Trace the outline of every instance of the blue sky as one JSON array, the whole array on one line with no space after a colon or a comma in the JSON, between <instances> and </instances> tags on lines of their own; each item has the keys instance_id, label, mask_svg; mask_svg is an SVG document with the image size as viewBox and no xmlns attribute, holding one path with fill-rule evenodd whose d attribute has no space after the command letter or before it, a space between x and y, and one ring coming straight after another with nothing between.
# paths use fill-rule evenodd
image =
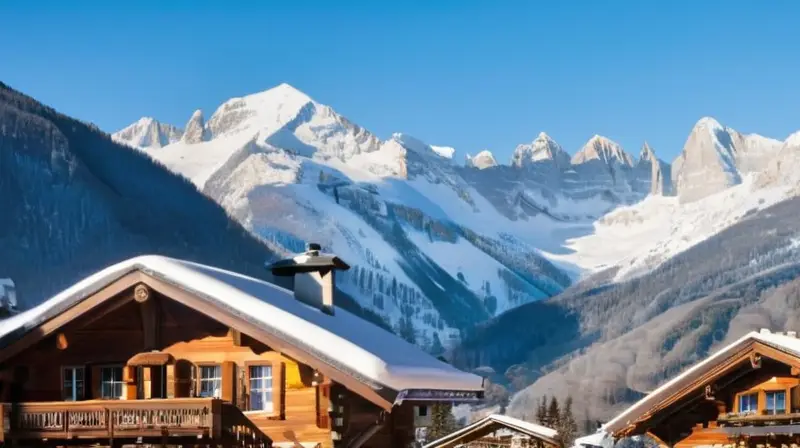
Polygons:
<instances>
[{"instance_id":1,"label":"blue sky","mask_svg":"<svg viewBox=\"0 0 800 448\"><path fill-rule=\"evenodd\" d=\"M785 0L758 2L741 0L471 1L236 1L75 1L1 0L0 80L70 115L92 122L112 132L147 114L182 127L197 107L210 114L222 101L287 82L386 139L393 132L406 132L432 144L454 146L460 155L488 148L506 162L517 143L529 142L545 130L572 154L594 134L608 135L636 155L644 139L650 142L659 156L670 161L677 155L694 123L707 114L736 129L782 139L800 128L800 32L797 28L800 2Z\"/></svg>"}]
</instances>

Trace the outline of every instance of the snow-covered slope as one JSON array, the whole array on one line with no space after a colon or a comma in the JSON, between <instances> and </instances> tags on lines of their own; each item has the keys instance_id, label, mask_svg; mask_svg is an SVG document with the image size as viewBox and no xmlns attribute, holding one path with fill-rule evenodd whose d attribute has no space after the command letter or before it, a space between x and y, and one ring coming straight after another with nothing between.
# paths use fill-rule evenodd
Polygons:
<instances>
[{"instance_id":1,"label":"snow-covered slope","mask_svg":"<svg viewBox=\"0 0 800 448\"><path fill-rule=\"evenodd\" d=\"M531 144L517 146L510 164L499 164L489 150L467 158L463 166L454 162L457 152L451 147L430 145L407 134L396 133L385 141L285 83L273 89L224 102L205 123L201 112L195 112L186 127L185 138L154 150L131 132L114 134L116 140L126 140L192 181L253 232L289 252L301 250L305 241L316 240L348 260L355 268L339 278L340 287L431 351L456 342L462 329L518 305L556 295L582 276L620 264L619 278L644 272L676 253L736 222L753 208L773 203L788 194L780 184L764 188L752 180L720 193L726 205L717 207L710 202L687 204L667 195L671 192L670 167L646 144L636 160L614 141L596 135L572 158L551 138L542 132ZM747 136L742 144L741 165L755 166L759 150L767 157L772 151L769 141ZM691 159L685 170L698 164Z\"/></svg>"}]
</instances>

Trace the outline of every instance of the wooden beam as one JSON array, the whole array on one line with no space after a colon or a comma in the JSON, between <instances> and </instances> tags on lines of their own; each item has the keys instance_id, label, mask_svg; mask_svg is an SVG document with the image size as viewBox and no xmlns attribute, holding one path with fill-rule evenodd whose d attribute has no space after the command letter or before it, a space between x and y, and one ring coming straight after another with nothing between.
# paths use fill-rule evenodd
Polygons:
<instances>
[{"instance_id":1,"label":"wooden beam","mask_svg":"<svg viewBox=\"0 0 800 448\"><path fill-rule=\"evenodd\" d=\"M160 328L161 316L159 304L155 297L151 297L148 288L147 299L143 301L138 300L138 295L134 294L139 304L139 308L142 325L143 339L144 348L146 351L153 350L160 348ZM135 290L140 291L142 285L138 285Z\"/></svg>"}]
</instances>

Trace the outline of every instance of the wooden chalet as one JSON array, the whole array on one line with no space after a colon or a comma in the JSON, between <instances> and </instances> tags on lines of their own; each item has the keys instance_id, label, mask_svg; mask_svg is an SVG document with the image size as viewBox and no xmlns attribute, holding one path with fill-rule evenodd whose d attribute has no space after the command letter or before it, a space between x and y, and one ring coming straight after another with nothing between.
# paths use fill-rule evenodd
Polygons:
<instances>
[{"instance_id":1,"label":"wooden chalet","mask_svg":"<svg viewBox=\"0 0 800 448\"><path fill-rule=\"evenodd\" d=\"M557 431L553 429L504 415L492 414L448 435L427 444L423 448L557 448L561 446L556 439Z\"/></svg>"},{"instance_id":2,"label":"wooden chalet","mask_svg":"<svg viewBox=\"0 0 800 448\"><path fill-rule=\"evenodd\" d=\"M235 273L193 263L156 256L138 257L100 271L34 308L0 322L0 422L4 422L0 437L6 444L59 446L74 445L116 446L138 444L268 447L402 447L414 438L414 407L437 401L468 402L482 399L482 379L449 366L396 336L334 305L333 273L347 267L340 259L311 250L305 254L273 265L273 274L294 276L294 291Z\"/></svg>"},{"instance_id":3,"label":"wooden chalet","mask_svg":"<svg viewBox=\"0 0 800 448\"><path fill-rule=\"evenodd\" d=\"M663 446L682 448L697 447L770 447L797 448L800 444L800 341L794 332L776 333L762 330L748 334L700 362L655 390L607 423L601 429L611 441L634 435L648 435ZM601 442L594 442L590 445L609 445Z\"/></svg>"}]
</instances>

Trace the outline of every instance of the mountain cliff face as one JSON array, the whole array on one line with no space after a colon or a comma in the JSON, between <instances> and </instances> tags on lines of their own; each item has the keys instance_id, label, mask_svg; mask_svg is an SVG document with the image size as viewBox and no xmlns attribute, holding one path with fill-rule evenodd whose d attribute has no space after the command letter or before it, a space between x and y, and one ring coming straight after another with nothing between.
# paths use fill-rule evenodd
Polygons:
<instances>
[{"instance_id":1,"label":"mountain cliff face","mask_svg":"<svg viewBox=\"0 0 800 448\"><path fill-rule=\"evenodd\" d=\"M203 114L201 110L197 110L193 114L185 126L185 130L181 138L181 141L186 144L197 144L209 140L210 136L209 130L206 128ZM118 137L122 140L130 142L130 141L121 136ZM147 145L137 145L140 146L147 147Z\"/></svg>"},{"instance_id":2,"label":"mountain cliff face","mask_svg":"<svg viewBox=\"0 0 800 448\"><path fill-rule=\"evenodd\" d=\"M782 146L782 142L753 134L745 135L724 126L712 118L707 117L700 120L692 130L680 155L673 164L672 175L678 197L685 202L691 202L719 192L734 185L741 184L744 176L762 170Z\"/></svg>"}]
</instances>

